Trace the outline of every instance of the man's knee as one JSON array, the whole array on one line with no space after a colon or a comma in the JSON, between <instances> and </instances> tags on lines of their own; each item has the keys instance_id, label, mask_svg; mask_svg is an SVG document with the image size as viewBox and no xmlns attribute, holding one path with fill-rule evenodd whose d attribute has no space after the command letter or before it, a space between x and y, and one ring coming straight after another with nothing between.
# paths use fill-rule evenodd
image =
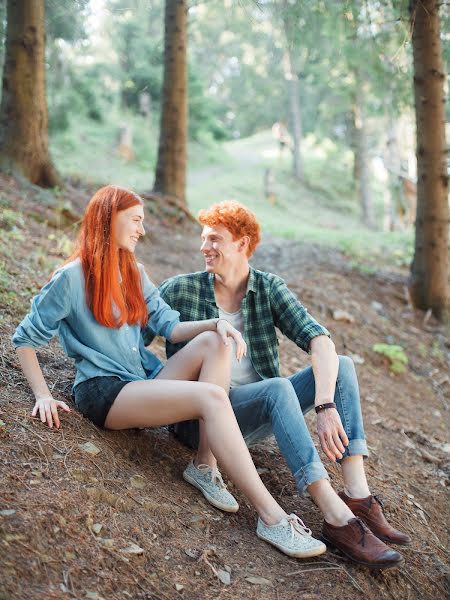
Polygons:
<instances>
[{"instance_id":1,"label":"man's knee","mask_svg":"<svg viewBox=\"0 0 450 600\"><path fill-rule=\"evenodd\" d=\"M354 377L356 372L355 367L353 360L348 356L340 355L338 356L339 362L339 367L338 376L342 377L349 376Z\"/></svg>"},{"instance_id":2,"label":"man's knee","mask_svg":"<svg viewBox=\"0 0 450 600\"><path fill-rule=\"evenodd\" d=\"M276 377L266 381L268 386L265 397L270 413L275 407L279 408L289 406L293 401L298 405L298 402L296 394L292 384L288 379L280 377Z\"/></svg>"}]
</instances>

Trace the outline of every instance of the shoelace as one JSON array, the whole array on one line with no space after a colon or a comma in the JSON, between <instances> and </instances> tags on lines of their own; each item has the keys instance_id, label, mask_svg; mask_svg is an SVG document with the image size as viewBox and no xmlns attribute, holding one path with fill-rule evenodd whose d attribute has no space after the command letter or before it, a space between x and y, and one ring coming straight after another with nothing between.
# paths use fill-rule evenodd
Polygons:
<instances>
[{"instance_id":1,"label":"shoelace","mask_svg":"<svg viewBox=\"0 0 450 600\"><path fill-rule=\"evenodd\" d=\"M296 515L293 513L286 517L291 529L291 540L293 540L296 534L306 537L310 537L312 535L312 531L308 528L306 526L302 520Z\"/></svg>"},{"instance_id":2,"label":"shoelace","mask_svg":"<svg viewBox=\"0 0 450 600\"><path fill-rule=\"evenodd\" d=\"M211 481L215 484L222 488L226 488L226 486L224 482L221 474L217 467L212 468L208 465L204 464L201 464L196 467L197 469L206 473L210 471L211 475Z\"/></svg>"},{"instance_id":3,"label":"shoelace","mask_svg":"<svg viewBox=\"0 0 450 600\"><path fill-rule=\"evenodd\" d=\"M354 522L359 526L362 535L360 540L359 542L364 548L365 542L365 537L367 530L366 526L364 524L359 518L355 518L348 522Z\"/></svg>"},{"instance_id":4,"label":"shoelace","mask_svg":"<svg viewBox=\"0 0 450 600\"><path fill-rule=\"evenodd\" d=\"M376 495L373 495L374 500L379 504L384 514L384 504L383 500Z\"/></svg>"}]
</instances>

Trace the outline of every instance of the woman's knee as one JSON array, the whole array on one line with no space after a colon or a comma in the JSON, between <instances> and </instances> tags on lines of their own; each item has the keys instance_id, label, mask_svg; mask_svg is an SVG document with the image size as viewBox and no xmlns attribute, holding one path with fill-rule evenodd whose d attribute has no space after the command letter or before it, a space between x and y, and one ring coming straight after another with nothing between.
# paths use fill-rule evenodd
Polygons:
<instances>
[{"instance_id":1,"label":"woman's knee","mask_svg":"<svg viewBox=\"0 0 450 600\"><path fill-rule=\"evenodd\" d=\"M231 353L231 342L227 345L225 345L222 339L217 332L213 331L207 331L198 335L195 339L208 354L213 353L221 353L225 355Z\"/></svg>"},{"instance_id":2,"label":"woman's knee","mask_svg":"<svg viewBox=\"0 0 450 600\"><path fill-rule=\"evenodd\" d=\"M206 413L212 411L219 411L232 410L229 398L224 389L217 385L208 383L203 385L201 402L202 410Z\"/></svg>"}]
</instances>

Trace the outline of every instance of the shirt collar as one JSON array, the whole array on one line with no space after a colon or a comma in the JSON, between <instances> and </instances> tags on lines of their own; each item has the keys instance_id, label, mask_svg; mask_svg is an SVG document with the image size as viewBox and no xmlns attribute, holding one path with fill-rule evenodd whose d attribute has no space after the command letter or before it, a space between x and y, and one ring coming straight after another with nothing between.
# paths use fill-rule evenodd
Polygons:
<instances>
[{"instance_id":1,"label":"shirt collar","mask_svg":"<svg viewBox=\"0 0 450 600\"><path fill-rule=\"evenodd\" d=\"M216 302L214 290L214 273L206 273L208 280L208 285L206 291L205 298L206 302L209 302L215 304ZM247 284L246 296L250 290L255 293L257 292L255 269L249 266L249 276Z\"/></svg>"}]
</instances>

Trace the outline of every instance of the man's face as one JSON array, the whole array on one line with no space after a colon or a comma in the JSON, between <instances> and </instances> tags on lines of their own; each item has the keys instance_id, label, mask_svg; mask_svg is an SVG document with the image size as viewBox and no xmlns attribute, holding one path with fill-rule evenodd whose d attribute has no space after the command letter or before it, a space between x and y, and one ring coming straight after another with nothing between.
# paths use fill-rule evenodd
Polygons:
<instances>
[{"instance_id":1,"label":"man's face","mask_svg":"<svg viewBox=\"0 0 450 600\"><path fill-rule=\"evenodd\" d=\"M224 274L229 270L238 265L242 258L246 256L245 251L242 250L242 246L239 240L234 241L231 233L222 225L218 225L214 227L204 226L201 237L202 244L200 250L204 257L206 271L219 274Z\"/></svg>"}]
</instances>

